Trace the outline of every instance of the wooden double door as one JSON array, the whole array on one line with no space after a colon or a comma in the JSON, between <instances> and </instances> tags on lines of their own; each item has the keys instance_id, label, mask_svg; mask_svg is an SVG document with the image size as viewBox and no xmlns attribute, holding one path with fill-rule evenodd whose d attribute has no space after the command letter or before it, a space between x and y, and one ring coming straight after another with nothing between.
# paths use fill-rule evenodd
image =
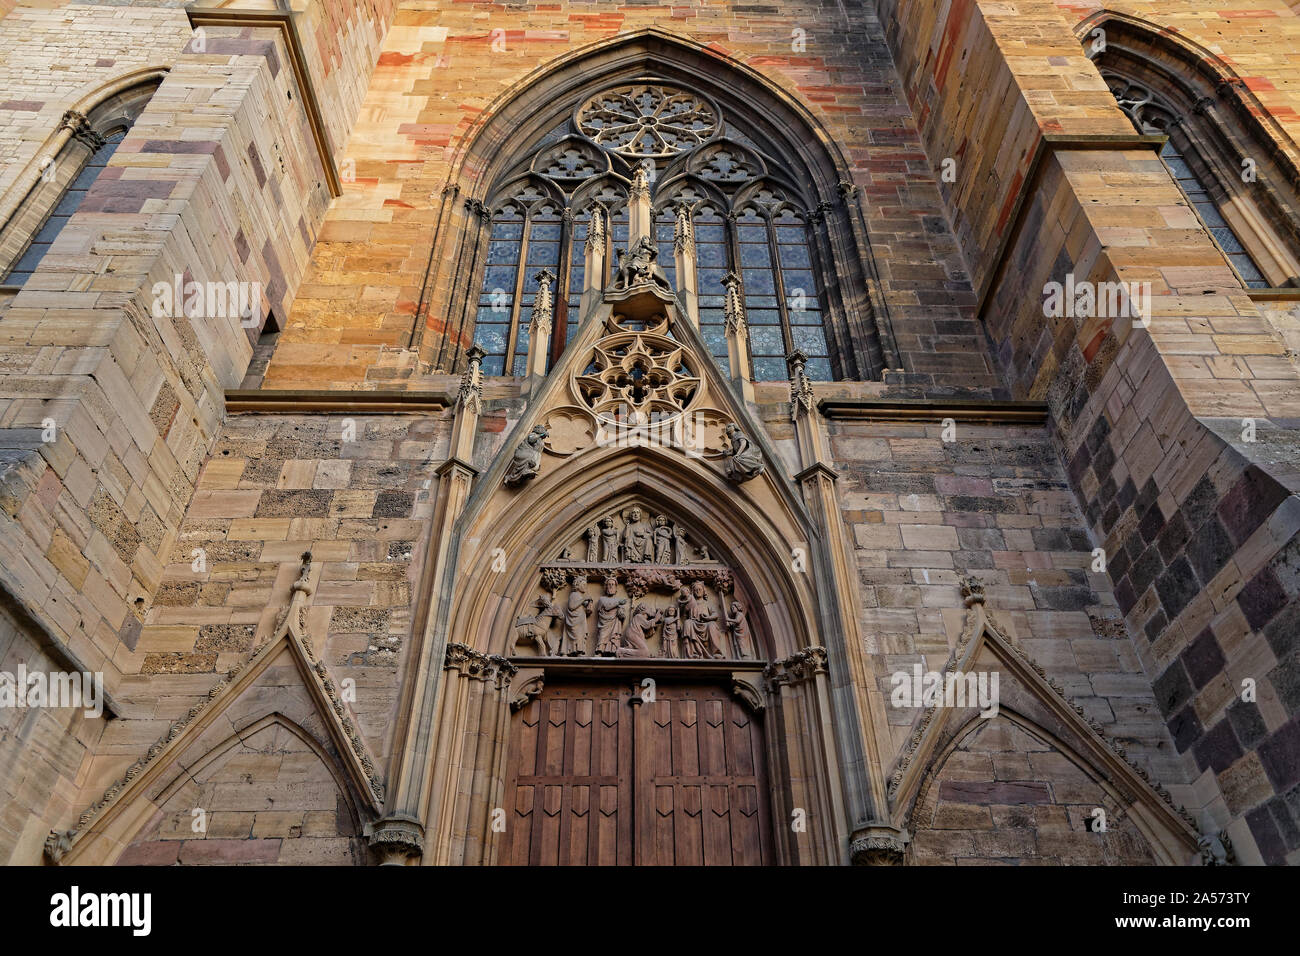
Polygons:
<instances>
[{"instance_id":1,"label":"wooden double door","mask_svg":"<svg viewBox=\"0 0 1300 956\"><path fill-rule=\"evenodd\" d=\"M507 831L500 862L513 865L756 865L774 864L762 728L758 718L722 686L705 683L657 683L653 701L639 701L643 691L630 682L548 681L543 692L515 714L510 737L506 793Z\"/></svg>"}]
</instances>

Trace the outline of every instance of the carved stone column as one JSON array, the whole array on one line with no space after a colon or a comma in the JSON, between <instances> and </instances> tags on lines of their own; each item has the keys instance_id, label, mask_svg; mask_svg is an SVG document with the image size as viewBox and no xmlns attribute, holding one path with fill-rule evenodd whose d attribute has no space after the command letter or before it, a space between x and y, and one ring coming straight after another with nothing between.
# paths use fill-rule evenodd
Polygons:
<instances>
[{"instance_id":1,"label":"carved stone column","mask_svg":"<svg viewBox=\"0 0 1300 956\"><path fill-rule=\"evenodd\" d=\"M806 374L806 355L797 350L787 357L791 392L791 418L794 424L801 468L795 477L814 522L822 529L824 543L813 560L826 569L819 576L819 587L825 588L831 620L827 636L828 654L837 671L829 680L830 698L836 717L836 738L842 754L844 794L850 827L856 832L888 826L888 798L881 755L890 749L884 703L875 682L855 610L859 598L857 572L853 559L853 546L844 523L836 487L838 475L834 469L812 385Z\"/></svg>"},{"instance_id":2,"label":"carved stone column","mask_svg":"<svg viewBox=\"0 0 1300 956\"><path fill-rule=\"evenodd\" d=\"M534 275L539 285L534 298L530 323L529 343L526 363L529 389L546 377L553 323L553 302L551 285L556 279L555 274L545 268Z\"/></svg>"},{"instance_id":3,"label":"carved stone column","mask_svg":"<svg viewBox=\"0 0 1300 956\"><path fill-rule=\"evenodd\" d=\"M438 649L435 632L436 621L445 618L453 598L445 584L453 557L450 551L453 528L471 492L478 471L465 458L451 457L437 469L438 484L418 592L427 596L416 608L411 632L410 665L403 680L384 817L375 825L376 833L393 826L400 829L413 820L428 828L429 795L432 784L434 743L432 737L443 661L434 659ZM405 846L413 854L419 849L414 844L393 840L397 847ZM477 404L475 399L469 398L467 408Z\"/></svg>"},{"instance_id":4,"label":"carved stone column","mask_svg":"<svg viewBox=\"0 0 1300 956\"><path fill-rule=\"evenodd\" d=\"M581 315L578 319L584 318L599 299L603 291L607 249L606 220L602 207L597 203L592 209L588 232L584 248L584 286L580 304Z\"/></svg>"},{"instance_id":5,"label":"carved stone column","mask_svg":"<svg viewBox=\"0 0 1300 956\"><path fill-rule=\"evenodd\" d=\"M725 330L731 380L744 401L752 403L754 399L752 372L748 347L748 333L742 298L740 292L741 279L735 272L729 272L722 281L726 291L724 306Z\"/></svg>"},{"instance_id":6,"label":"carved stone column","mask_svg":"<svg viewBox=\"0 0 1300 956\"><path fill-rule=\"evenodd\" d=\"M492 832L493 811L500 807L511 696L510 687L517 668L502 656L480 652L461 643L449 643L444 660L444 687L437 722L438 738L431 792L434 809L431 819L433 841L426 855L427 862L440 865L492 863L498 851Z\"/></svg>"},{"instance_id":7,"label":"carved stone column","mask_svg":"<svg viewBox=\"0 0 1300 956\"><path fill-rule=\"evenodd\" d=\"M763 670L769 689L773 717L768 733L775 739L783 738L788 744L784 754L788 770L789 806L785 807L785 823L776 830L786 841L785 863L833 865L844 861L840 834L845 832L843 801L835 782L840 778L835 747L820 747L818 742L834 740L827 680L827 653L825 647L813 646L770 664Z\"/></svg>"},{"instance_id":8,"label":"carved stone column","mask_svg":"<svg viewBox=\"0 0 1300 956\"><path fill-rule=\"evenodd\" d=\"M674 248L675 270L677 290L685 301L687 317L695 327L699 328L698 283L697 263L693 227L689 208L684 204L677 209L674 233Z\"/></svg>"}]
</instances>

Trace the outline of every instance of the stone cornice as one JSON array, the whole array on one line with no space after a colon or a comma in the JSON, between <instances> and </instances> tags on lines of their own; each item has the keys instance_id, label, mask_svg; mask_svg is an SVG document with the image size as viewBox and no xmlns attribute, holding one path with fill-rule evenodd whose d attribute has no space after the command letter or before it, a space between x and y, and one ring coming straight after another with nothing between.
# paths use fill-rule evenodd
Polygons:
<instances>
[{"instance_id":1,"label":"stone cornice","mask_svg":"<svg viewBox=\"0 0 1300 956\"><path fill-rule=\"evenodd\" d=\"M444 391L355 390L303 390L227 389L225 395L227 413L294 413L298 412L337 413L350 412L368 414L399 412L419 412L444 409L455 404L455 395Z\"/></svg>"},{"instance_id":2,"label":"stone cornice","mask_svg":"<svg viewBox=\"0 0 1300 956\"><path fill-rule=\"evenodd\" d=\"M1048 407L1046 403L1033 401L944 399L922 400L898 399L823 399L817 406L826 418L889 421L917 421L934 422L948 417L957 421L1012 424L1044 425L1048 420Z\"/></svg>"}]
</instances>

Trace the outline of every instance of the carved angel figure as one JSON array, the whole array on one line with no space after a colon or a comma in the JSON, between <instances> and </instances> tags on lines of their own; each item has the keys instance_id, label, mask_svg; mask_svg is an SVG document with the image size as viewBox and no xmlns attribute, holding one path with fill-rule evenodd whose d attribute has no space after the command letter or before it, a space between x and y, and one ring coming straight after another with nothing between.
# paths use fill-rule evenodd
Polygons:
<instances>
[{"instance_id":1,"label":"carved angel figure","mask_svg":"<svg viewBox=\"0 0 1300 956\"><path fill-rule=\"evenodd\" d=\"M542 453L542 444L550 434L544 425L536 425L515 450L503 480L507 486L517 485L536 476L540 469Z\"/></svg>"},{"instance_id":2,"label":"carved angel figure","mask_svg":"<svg viewBox=\"0 0 1300 956\"><path fill-rule=\"evenodd\" d=\"M678 565L682 565L687 563L689 552L686 544L687 534L683 529L674 527L673 532L673 553L674 563Z\"/></svg>"},{"instance_id":3,"label":"carved angel figure","mask_svg":"<svg viewBox=\"0 0 1300 956\"><path fill-rule=\"evenodd\" d=\"M740 429L737 425L731 423L726 426L725 432L731 446L727 454L726 472L728 477L734 481L743 482L758 476L765 468L761 453Z\"/></svg>"}]
</instances>

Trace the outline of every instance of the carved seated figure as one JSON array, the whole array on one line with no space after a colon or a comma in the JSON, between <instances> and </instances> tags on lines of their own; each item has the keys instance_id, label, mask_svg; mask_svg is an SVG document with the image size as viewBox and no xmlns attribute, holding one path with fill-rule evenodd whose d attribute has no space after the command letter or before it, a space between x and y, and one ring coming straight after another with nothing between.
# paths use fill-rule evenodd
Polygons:
<instances>
[{"instance_id":1,"label":"carved seated figure","mask_svg":"<svg viewBox=\"0 0 1300 956\"><path fill-rule=\"evenodd\" d=\"M627 253L619 249L618 258L619 264L610 286L611 291L621 292L643 285L651 285L671 294L671 286L664 270L657 263L658 251L653 241L647 236L641 236L633 247Z\"/></svg>"}]
</instances>

